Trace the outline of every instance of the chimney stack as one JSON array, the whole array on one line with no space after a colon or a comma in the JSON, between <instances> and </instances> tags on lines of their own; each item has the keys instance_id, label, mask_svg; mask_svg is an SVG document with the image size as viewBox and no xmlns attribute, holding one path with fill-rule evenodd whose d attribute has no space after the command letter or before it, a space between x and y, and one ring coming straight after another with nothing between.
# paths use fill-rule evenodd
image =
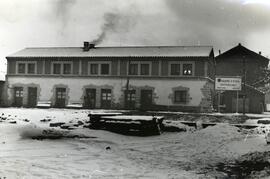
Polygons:
<instances>
[{"instance_id":1,"label":"chimney stack","mask_svg":"<svg viewBox=\"0 0 270 179\"><path fill-rule=\"evenodd\" d=\"M263 52L259 51L259 55L263 54L261 53Z\"/></svg>"},{"instance_id":2,"label":"chimney stack","mask_svg":"<svg viewBox=\"0 0 270 179\"><path fill-rule=\"evenodd\" d=\"M95 48L95 44L87 42L88 41L85 41L83 47L83 51L89 51L90 49L94 49Z\"/></svg>"},{"instance_id":3,"label":"chimney stack","mask_svg":"<svg viewBox=\"0 0 270 179\"><path fill-rule=\"evenodd\" d=\"M83 47L83 51L89 51L90 47L89 49L89 42L85 41L84 42Z\"/></svg>"},{"instance_id":4,"label":"chimney stack","mask_svg":"<svg viewBox=\"0 0 270 179\"><path fill-rule=\"evenodd\" d=\"M220 56L221 53L221 50L218 50Z\"/></svg>"}]
</instances>

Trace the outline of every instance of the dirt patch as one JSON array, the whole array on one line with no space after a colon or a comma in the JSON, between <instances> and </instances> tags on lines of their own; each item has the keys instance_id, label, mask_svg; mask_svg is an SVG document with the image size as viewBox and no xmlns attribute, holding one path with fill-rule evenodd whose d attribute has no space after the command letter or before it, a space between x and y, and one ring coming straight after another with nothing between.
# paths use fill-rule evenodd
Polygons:
<instances>
[{"instance_id":1,"label":"dirt patch","mask_svg":"<svg viewBox=\"0 0 270 179\"><path fill-rule=\"evenodd\" d=\"M270 157L270 151L266 151L268 152L260 152L250 153L242 156L238 159L236 161L225 163L219 163L217 166L217 171L223 172L224 173L230 178L240 179L245 178L258 178L270 176L270 161L269 163Z\"/></svg>"},{"instance_id":2,"label":"dirt patch","mask_svg":"<svg viewBox=\"0 0 270 179\"><path fill-rule=\"evenodd\" d=\"M170 120L184 121L197 122L199 121L211 123L228 123L239 124L243 123L248 119L250 119L246 116L241 115L229 116L218 116L210 115L204 114L206 115L199 114L193 113L195 114L180 114L170 115L166 115L165 119Z\"/></svg>"}]
</instances>

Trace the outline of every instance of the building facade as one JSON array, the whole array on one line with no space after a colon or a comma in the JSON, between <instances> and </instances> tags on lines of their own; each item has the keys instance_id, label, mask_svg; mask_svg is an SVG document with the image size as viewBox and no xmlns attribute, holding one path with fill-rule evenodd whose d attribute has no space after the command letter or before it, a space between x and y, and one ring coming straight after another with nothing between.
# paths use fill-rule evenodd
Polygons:
<instances>
[{"instance_id":1,"label":"building facade","mask_svg":"<svg viewBox=\"0 0 270 179\"><path fill-rule=\"evenodd\" d=\"M86 108L125 109L166 109L197 111L209 111L212 109L213 97L214 56L212 47L203 46L187 47L171 46L165 47L96 47L88 43L84 43L84 47L64 48L27 48L22 50L7 57L8 66L8 70L6 78L6 97L5 101L7 106L17 106L34 107L46 103L52 107L63 107L80 106Z\"/></svg>"},{"instance_id":2,"label":"building facade","mask_svg":"<svg viewBox=\"0 0 270 179\"><path fill-rule=\"evenodd\" d=\"M256 113L260 113L265 110L266 106L265 101L265 93L258 88L261 87L265 84L259 83L261 79L263 79L264 74L263 71L268 68L269 59L261 55L261 52L257 53L250 50L240 44L227 51L221 54L216 57L216 76L242 76L242 90L238 94L238 112L243 112L244 106L245 106L245 112ZM236 97L237 99L236 91L221 91L221 105L225 112L236 112ZM245 100L245 105L243 104Z\"/></svg>"}]
</instances>

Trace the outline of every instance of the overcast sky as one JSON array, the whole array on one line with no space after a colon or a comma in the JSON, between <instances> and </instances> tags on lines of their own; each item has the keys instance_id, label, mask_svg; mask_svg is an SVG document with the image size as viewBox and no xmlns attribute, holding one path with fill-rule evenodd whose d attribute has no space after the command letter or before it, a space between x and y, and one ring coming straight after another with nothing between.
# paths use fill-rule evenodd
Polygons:
<instances>
[{"instance_id":1,"label":"overcast sky","mask_svg":"<svg viewBox=\"0 0 270 179\"><path fill-rule=\"evenodd\" d=\"M225 51L241 43L252 50L257 52L261 50L263 55L270 56L270 4L269 0L22 0L0 0L0 76L4 74L6 69L6 65L5 56L15 52L26 47L63 46L82 46L83 41L89 41L98 40L100 46L148 45L212 45L217 50Z\"/></svg>"}]
</instances>

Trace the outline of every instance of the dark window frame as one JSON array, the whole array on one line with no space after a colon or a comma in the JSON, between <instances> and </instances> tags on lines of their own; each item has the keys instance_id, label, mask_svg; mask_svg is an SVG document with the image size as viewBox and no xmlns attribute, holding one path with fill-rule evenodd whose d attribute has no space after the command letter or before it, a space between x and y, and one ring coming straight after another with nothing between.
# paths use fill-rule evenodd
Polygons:
<instances>
[{"instance_id":1,"label":"dark window frame","mask_svg":"<svg viewBox=\"0 0 270 179\"><path fill-rule=\"evenodd\" d=\"M60 75L62 70L62 64L60 63L53 63L53 67L52 72L54 75ZM55 65L56 67L56 65L60 68L56 71ZM58 73L58 71L59 71L59 72Z\"/></svg>"},{"instance_id":2,"label":"dark window frame","mask_svg":"<svg viewBox=\"0 0 270 179\"><path fill-rule=\"evenodd\" d=\"M171 63L170 66L170 75L173 76L180 76L181 75L181 71L180 67L181 69L181 64L179 63Z\"/></svg>"},{"instance_id":3,"label":"dark window frame","mask_svg":"<svg viewBox=\"0 0 270 179\"><path fill-rule=\"evenodd\" d=\"M72 64L70 63L63 63L63 73L64 75L68 75L72 74ZM69 70L66 69L66 66L69 65Z\"/></svg>"},{"instance_id":4,"label":"dark window frame","mask_svg":"<svg viewBox=\"0 0 270 179\"><path fill-rule=\"evenodd\" d=\"M186 90L175 90L174 93L174 103L181 103L186 104L188 101L187 97L188 95L188 91Z\"/></svg>"},{"instance_id":5,"label":"dark window frame","mask_svg":"<svg viewBox=\"0 0 270 179\"><path fill-rule=\"evenodd\" d=\"M27 63L27 74L35 74L36 73L36 64L35 63ZM31 69L30 65L33 65L33 69ZM31 69L31 70L30 69Z\"/></svg>"},{"instance_id":6,"label":"dark window frame","mask_svg":"<svg viewBox=\"0 0 270 179\"><path fill-rule=\"evenodd\" d=\"M129 64L128 70L128 74L131 75L138 75L139 73L139 64L137 63L131 63L133 64Z\"/></svg>"},{"instance_id":7,"label":"dark window frame","mask_svg":"<svg viewBox=\"0 0 270 179\"><path fill-rule=\"evenodd\" d=\"M18 63L17 68L18 66L17 73L20 74L25 74L26 72L26 63ZM25 67L22 68L19 66L23 65ZM22 70L24 71L21 71Z\"/></svg>"},{"instance_id":8,"label":"dark window frame","mask_svg":"<svg viewBox=\"0 0 270 179\"><path fill-rule=\"evenodd\" d=\"M100 75L110 75L110 64L108 63L101 63L100 66ZM105 69L103 68L106 67Z\"/></svg>"},{"instance_id":9,"label":"dark window frame","mask_svg":"<svg viewBox=\"0 0 270 179\"><path fill-rule=\"evenodd\" d=\"M89 68L90 71L89 72L90 75L98 75L99 73L99 64L97 63L90 63Z\"/></svg>"},{"instance_id":10,"label":"dark window frame","mask_svg":"<svg viewBox=\"0 0 270 179\"><path fill-rule=\"evenodd\" d=\"M148 63L141 63L140 66L140 75L142 75L149 76L150 74L150 64ZM147 68L144 67L148 66L147 67Z\"/></svg>"},{"instance_id":11,"label":"dark window frame","mask_svg":"<svg viewBox=\"0 0 270 179\"><path fill-rule=\"evenodd\" d=\"M183 63L182 68L182 75L187 76L192 76L193 74L193 64L189 63Z\"/></svg>"}]
</instances>

